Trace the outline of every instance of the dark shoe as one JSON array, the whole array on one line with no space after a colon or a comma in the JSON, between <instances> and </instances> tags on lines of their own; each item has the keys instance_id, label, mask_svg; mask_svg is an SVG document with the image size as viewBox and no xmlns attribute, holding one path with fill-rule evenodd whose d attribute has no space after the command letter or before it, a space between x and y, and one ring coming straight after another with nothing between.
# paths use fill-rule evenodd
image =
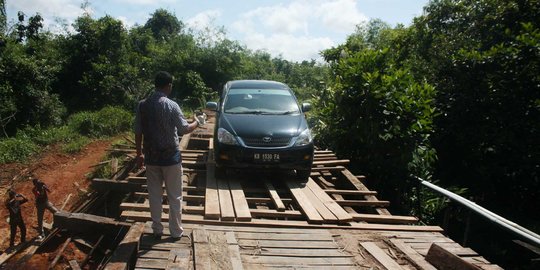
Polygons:
<instances>
[{"instance_id":1,"label":"dark shoe","mask_svg":"<svg viewBox=\"0 0 540 270\"><path fill-rule=\"evenodd\" d=\"M181 240L181 239L183 235L183 231L181 235L180 233L180 236L172 236L170 237L174 240L172 241L177 241Z\"/></svg>"},{"instance_id":2,"label":"dark shoe","mask_svg":"<svg viewBox=\"0 0 540 270\"><path fill-rule=\"evenodd\" d=\"M162 234L158 233L154 233L153 235L153 239L156 240L161 240L162 236Z\"/></svg>"}]
</instances>

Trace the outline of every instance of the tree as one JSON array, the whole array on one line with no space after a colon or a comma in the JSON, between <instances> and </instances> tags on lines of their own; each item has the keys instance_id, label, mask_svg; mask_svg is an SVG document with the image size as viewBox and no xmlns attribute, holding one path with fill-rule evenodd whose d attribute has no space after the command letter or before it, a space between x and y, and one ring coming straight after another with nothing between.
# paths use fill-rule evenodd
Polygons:
<instances>
[{"instance_id":1,"label":"tree","mask_svg":"<svg viewBox=\"0 0 540 270\"><path fill-rule=\"evenodd\" d=\"M167 40L174 36L179 34L183 28L183 25L175 16L164 9L157 9L151 16L144 26L147 29L151 30L155 39L158 40Z\"/></svg>"}]
</instances>

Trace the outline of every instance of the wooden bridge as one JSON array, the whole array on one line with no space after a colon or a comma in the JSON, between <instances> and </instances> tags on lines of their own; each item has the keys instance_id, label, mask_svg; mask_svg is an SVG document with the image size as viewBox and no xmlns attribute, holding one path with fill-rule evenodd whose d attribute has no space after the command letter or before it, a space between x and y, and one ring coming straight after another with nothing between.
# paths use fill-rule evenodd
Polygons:
<instances>
[{"instance_id":1,"label":"wooden bridge","mask_svg":"<svg viewBox=\"0 0 540 270\"><path fill-rule=\"evenodd\" d=\"M444 236L441 227L418 225L416 217L392 215L387 209L389 202L378 198L376 191L370 191L363 183L364 177L353 175L347 168L349 160L340 160L330 151L316 151L311 177L306 181L296 180L293 174L285 172L269 172L233 171L221 178L215 178L215 165L212 160L212 128L210 123L204 128L182 138L181 145L184 173L182 177L183 187L182 219L185 232L181 240L175 241L170 237L167 227L168 205L164 203L163 208L164 238L155 241L151 236L149 207L145 183L144 170L132 173L124 179L93 179L95 189L131 191L130 199L121 204L121 218L134 222L105 269L456 269L500 269L469 248L464 247Z\"/></svg>"}]
</instances>

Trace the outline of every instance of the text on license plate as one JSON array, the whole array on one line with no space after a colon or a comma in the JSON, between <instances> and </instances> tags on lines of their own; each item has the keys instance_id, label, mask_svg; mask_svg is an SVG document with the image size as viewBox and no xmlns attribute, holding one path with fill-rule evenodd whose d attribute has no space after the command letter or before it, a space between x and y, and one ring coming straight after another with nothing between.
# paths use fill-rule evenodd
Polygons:
<instances>
[{"instance_id":1,"label":"text on license plate","mask_svg":"<svg viewBox=\"0 0 540 270\"><path fill-rule=\"evenodd\" d=\"M254 159L255 161L270 162L278 162L280 158L280 155L276 153L272 154L273 153L254 153Z\"/></svg>"}]
</instances>

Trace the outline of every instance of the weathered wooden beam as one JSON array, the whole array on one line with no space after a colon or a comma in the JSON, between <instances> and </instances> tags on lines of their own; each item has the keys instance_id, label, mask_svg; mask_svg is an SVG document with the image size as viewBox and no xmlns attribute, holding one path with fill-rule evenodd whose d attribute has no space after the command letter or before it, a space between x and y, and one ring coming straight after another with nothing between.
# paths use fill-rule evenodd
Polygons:
<instances>
[{"instance_id":1,"label":"weathered wooden beam","mask_svg":"<svg viewBox=\"0 0 540 270\"><path fill-rule=\"evenodd\" d=\"M144 223L136 223L131 226L129 230L123 239L115 250L109 262L104 269L107 270L124 270L131 269L135 266L136 260L136 256L139 249L140 239L143 233L145 228Z\"/></svg>"},{"instance_id":2,"label":"weathered wooden beam","mask_svg":"<svg viewBox=\"0 0 540 270\"><path fill-rule=\"evenodd\" d=\"M124 227L130 227L132 223L118 221L111 218L87 214L81 213L72 213L60 211L54 214L54 221L53 228L59 228L68 229L69 231L82 233L85 232L97 232L116 234L118 230Z\"/></svg>"},{"instance_id":3,"label":"weathered wooden beam","mask_svg":"<svg viewBox=\"0 0 540 270\"><path fill-rule=\"evenodd\" d=\"M426 261L427 261L440 270L456 270L458 269L463 270L477 270L482 269L466 261L460 257L448 251L439 245L435 243L433 243L430 248L428 252L426 257Z\"/></svg>"},{"instance_id":4,"label":"weathered wooden beam","mask_svg":"<svg viewBox=\"0 0 540 270\"><path fill-rule=\"evenodd\" d=\"M394 224L409 224L417 222L419 220L415 217L411 216L402 216L390 215L368 214L357 214L351 214L351 217L352 215L354 221L361 221L377 223Z\"/></svg>"},{"instance_id":5,"label":"weathered wooden beam","mask_svg":"<svg viewBox=\"0 0 540 270\"><path fill-rule=\"evenodd\" d=\"M98 191L117 191L130 192L141 191L143 190L142 183L140 182L120 180L116 180L104 179L94 178L92 181L92 188Z\"/></svg>"}]
</instances>

